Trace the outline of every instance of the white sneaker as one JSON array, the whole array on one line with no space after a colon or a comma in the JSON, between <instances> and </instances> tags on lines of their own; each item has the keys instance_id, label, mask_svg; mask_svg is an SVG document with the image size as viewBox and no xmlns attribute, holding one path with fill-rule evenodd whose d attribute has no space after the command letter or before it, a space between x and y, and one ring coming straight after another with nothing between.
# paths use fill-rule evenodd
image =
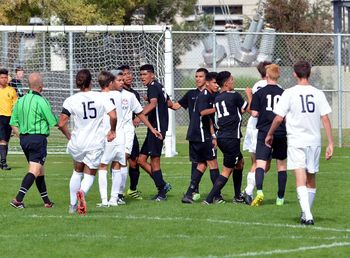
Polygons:
<instances>
[{"instance_id":1,"label":"white sneaker","mask_svg":"<svg viewBox=\"0 0 350 258\"><path fill-rule=\"evenodd\" d=\"M114 206L118 206L118 199L115 197L111 197L111 198L108 203L110 207L111 206L114 207Z\"/></svg>"},{"instance_id":2,"label":"white sneaker","mask_svg":"<svg viewBox=\"0 0 350 258\"><path fill-rule=\"evenodd\" d=\"M73 214L77 212L77 204L75 205L69 205L69 214Z\"/></svg>"},{"instance_id":3,"label":"white sneaker","mask_svg":"<svg viewBox=\"0 0 350 258\"><path fill-rule=\"evenodd\" d=\"M101 208L108 208L110 206L108 202L106 203L98 203L97 202L96 207Z\"/></svg>"}]
</instances>

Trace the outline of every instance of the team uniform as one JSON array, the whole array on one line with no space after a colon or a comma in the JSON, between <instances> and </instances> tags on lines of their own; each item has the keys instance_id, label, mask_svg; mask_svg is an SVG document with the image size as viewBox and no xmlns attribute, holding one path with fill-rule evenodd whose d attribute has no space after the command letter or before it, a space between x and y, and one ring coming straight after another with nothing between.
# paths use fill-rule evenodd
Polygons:
<instances>
[{"instance_id":1,"label":"team uniform","mask_svg":"<svg viewBox=\"0 0 350 258\"><path fill-rule=\"evenodd\" d=\"M6 88L0 88L0 97L1 101L0 108L0 140L4 140L4 141L8 142L10 138L12 129L9 123L11 118L12 110L17 100L17 96L16 92L12 87L8 86L4 87Z\"/></svg>"},{"instance_id":2,"label":"team uniform","mask_svg":"<svg viewBox=\"0 0 350 258\"><path fill-rule=\"evenodd\" d=\"M15 78L10 81L9 86L13 87L14 88L16 92L18 97L20 97L24 96L23 84L22 84L21 80Z\"/></svg>"},{"instance_id":3,"label":"team uniform","mask_svg":"<svg viewBox=\"0 0 350 258\"><path fill-rule=\"evenodd\" d=\"M277 106L274 108L274 113L283 117L285 117L286 121L288 144L288 154L287 165L288 169L305 168L310 173L315 173L319 171L319 163L321 148L321 137L320 130L321 124L320 117L328 114L332 111L323 92L310 85L306 86L297 85L284 91Z\"/></svg>"},{"instance_id":4,"label":"team uniform","mask_svg":"<svg viewBox=\"0 0 350 258\"><path fill-rule=\"evenodd\" d=\"M257 140L258 130L256 127L257 121L258 119L252 116L250 116L248 120L246 129L246 133L243 144L243 150L251 153L255 153L256 151L256 146ZM266 86L267 84L267 80L261 80L257 82L253 85L252 92L254 94L260 89Z\"/></svg>"},{"instance_id":5,"label":"team uniform","mask_svg":"<svg viewBox=\"0 0 350 258\"><path fill-rule=\"evenodd\" d=\"M99 92L87 91L89 92L80 92L64 100L62 113L68 116L73 116L74 127L69 141L67 147L67 152L72 156L75 161L84 163L86 165L91 169L98 169L103 154L106 138L106 132L104 124L104 117L105 113L108 113L115 109L115 105L113 105L111 101L106 101L105 97Z\"/></svg>"}]
</instances>

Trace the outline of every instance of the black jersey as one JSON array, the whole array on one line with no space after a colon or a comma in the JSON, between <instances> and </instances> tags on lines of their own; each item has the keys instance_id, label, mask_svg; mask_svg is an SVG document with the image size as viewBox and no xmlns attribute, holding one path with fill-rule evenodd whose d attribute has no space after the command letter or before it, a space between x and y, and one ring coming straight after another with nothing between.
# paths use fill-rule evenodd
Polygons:
<instances>
[{"instance_id":1,"label":"black jersey","mask_svg":"<svg viewBox=\"0 0 350 258\"><path fill-rule=\"evenodd\" d=\"M197 88L197 89L190 90L186 92L186 93L178 102L184 109L188 109L189 115L190 120L193 112L195 103L197 98L201 91Z\"/></svg>"},{"instance_id":2,"label":"black jersey","mask_svg":"<svg viewBox=\"0 0 350 258\"><path fill-rule=\"evenodd\" d=\"M141 100L140 95L136 90L131 87L127 87L129 88L122 88L134 94L138 101L141 103ZM136 116L133 112L133 116L132 118L133 120Z\"/></svg>"},{"instance_id":3,"label":"black jersey","mask_svg":"<svg viewBox=\"0 0 350 258\"><path fill-rule=\"evenodd\" d=\"M234 138L239 139L242 137L241 128L242 115L241 110L245 110L248 106L248 104L238 92L232 91L226 91L217 95L214 102L216 113L216 121L218 129L217 134L217 138Z\"/></svg>"},{"instance_id":4,"label":"black jersey","mask_svg":"<svg viewBox=\"0 0 350 258\"><path fill-rule=\"evenodd\" d=\"M276 116L273 111L274 108L278 102L284 90L277 85L269 85L262 88L253 95L251 106L250 109L259 112L258 121L256 126L259 131L267 133L269 130L273 120ZM275 131L274 135L286 135L286 129L284 121Z\"/></svg>"},{"instance_id":5,"label":"black jersey","mask_svg":"<svg viewBox=\"0 0 350 258\"><path fill-rule=\"evenodd\" d=\"M151 99L157 98L157 103L156 108L153 109L148 115L148 119L152 126L157 129L157 130L163 134L165 134L168 129L168 122L169 118L168 111L168 106L167 102L169 98L163 86L159 83L155 81L152 81L147 87L147 98L149 103Z\"/></svg>"},{"instance_id":6,"label":"black jersey","mask_svg":"<svg viewBox=\"0 0 350 258\"><path fill-rule=\"evenodd\" d=\"M212 115L200 116L200 112L206 109L213 108L214 101L217 94L215 93L211 94L206 88L201 92L200 92L195 103L191 117L186 139L190 141L199 142L211 141L212 139L210 131L210 121L214 121L214 114Z\"/></svg>"}]
</instances>

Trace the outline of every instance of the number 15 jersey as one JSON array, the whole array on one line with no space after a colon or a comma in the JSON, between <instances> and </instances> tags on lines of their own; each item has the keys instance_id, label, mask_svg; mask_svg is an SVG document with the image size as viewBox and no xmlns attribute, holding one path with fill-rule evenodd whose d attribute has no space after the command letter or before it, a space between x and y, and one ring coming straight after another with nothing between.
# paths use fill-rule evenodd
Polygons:
<instances>
[{"instance_id":1,"label":"number 15 jersey","mask_svg":"<svg viewBox=\"0 0 350 258\"><path fill-rule=\"evenodd\" d=\"M106 134L104 124L103 126L104 115L115 109L115 107L111 101L106 101L106 98L99 92L87 91L89 92L79 92L69 97L64 101L62 113L72 116L74 125L70 140L68 144L74 148L83 151L91 151L89 150L104 148Z\"/></svg>"}]
</instances>

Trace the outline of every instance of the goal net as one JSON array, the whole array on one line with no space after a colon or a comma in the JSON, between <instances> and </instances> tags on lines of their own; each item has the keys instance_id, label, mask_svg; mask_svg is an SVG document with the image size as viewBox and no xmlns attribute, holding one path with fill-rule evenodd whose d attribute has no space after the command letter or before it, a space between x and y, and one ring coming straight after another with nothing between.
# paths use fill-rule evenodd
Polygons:
<instances>
[{"instance_id":1,"label":"goal net","mask_svg":"<svg viewBox=\"0 0 350 258\"><path fill-rule=\"evenodd\" d=\"M16 66L22 66L26 72L23 81L24 88L28 87L27 81L28 75L32 72L39 72L43 75L44 83L43 96L47 98L52 106L53 111L57 116L61 111L63 101L69 96L75 93L75 76L78 70L85 68L90 70L93 75L94 90L99 90L97 79L98 73L103 70L111 70L123 65L129 65L133 73L134 79L134 87L144 96L146 89L139 80L139 67L146 63L154 64L156 77L165 87L169 95L173 94L173 83L166 71L172 71L172 56L166 55L167 39L166 32L170 29L165 26L0 26L0 53L1 67L6 68L10 71L10 76L14 77ZM57 128L53 128L48 139L48 153L65 153L67 141ZM18 139L13 136L10 141L10 152L21 152ZM167 145L174 153L174 147L168 138ZM167 135L175 135L170 130Z\"/></svg>"}]
</instances>

